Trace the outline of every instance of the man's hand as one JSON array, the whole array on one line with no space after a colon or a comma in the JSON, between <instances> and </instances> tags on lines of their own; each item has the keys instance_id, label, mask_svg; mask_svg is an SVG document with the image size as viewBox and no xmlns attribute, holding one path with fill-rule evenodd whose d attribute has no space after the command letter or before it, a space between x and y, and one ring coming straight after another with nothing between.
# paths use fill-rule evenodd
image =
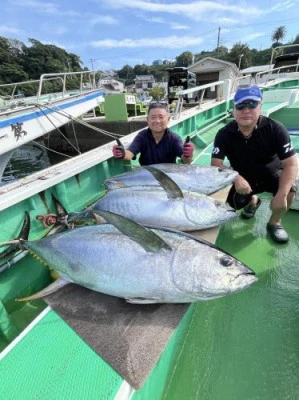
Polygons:
<instances>
[{"instance_id":1,"label":"man's hand","mask_svg":"<svg viewBox=\"0 0 299 400\"><path fill-rule=\"evenodd\" d=\"M239 175L234 181L234 185L237 193L244 195L246 194L250 194L252 191L252 189L248 182L241 176Z\"/></svg>"},{"instance_id":2,"label":"man's hand","mask_svg":"<svg viewBox=\"0 0 299 400\"><path fill-rule=\"evenodd\" d=\"M118 145L114 145L112 150L113 154L114 157L118 159L120 159L124 158L125 154L125 151L123 146Z\"/></svg>"},{"instance_id":3,"label":"man's hand","mask_svg":"<svg viewBox=\"0 0 299 400\"><path fill-rule=\"evenodd\" d=\"M183 156L187 158L189 158L193 156L194 146L195 145L191 142L187 142L189 143L185 143L183 147Z\"/></svg>"}]
</instances>

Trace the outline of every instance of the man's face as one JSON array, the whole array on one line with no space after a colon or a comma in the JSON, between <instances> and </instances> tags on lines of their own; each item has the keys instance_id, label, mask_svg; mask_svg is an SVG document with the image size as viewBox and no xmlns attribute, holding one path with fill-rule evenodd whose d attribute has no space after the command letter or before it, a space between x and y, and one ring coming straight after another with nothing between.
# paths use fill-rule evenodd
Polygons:
<instances>
[{"instance_id":1,"label":"man's face","mask_svg":"<svg viewBox=\"0 0 299 400\"><path fill-rule=\"evenodd\" d=\"M162 108L151 108L149 112L147 118L148 124L153 133L163 133L167 127L169 119L169 115L166 109Z\"/></svg>"},{"instance_id":2,"label":"man's face","mask_svg":"<svg viewBox=\"0 0 299 400\"><path fill-rule=\"evenodd\" d=\"M251 100L245 100L244 102L240 103L234 107L234 117L239 127L249 128L253 128L256 125L261 112L261 102L259 102ZM238 109L238 108L242 108L243 109Z\"/></svg>"}]
</instances>

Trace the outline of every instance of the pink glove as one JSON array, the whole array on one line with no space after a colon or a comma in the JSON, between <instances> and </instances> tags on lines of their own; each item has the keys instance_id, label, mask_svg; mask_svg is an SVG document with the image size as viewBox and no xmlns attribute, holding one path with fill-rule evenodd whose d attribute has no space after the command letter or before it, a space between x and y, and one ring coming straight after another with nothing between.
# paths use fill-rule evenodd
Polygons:
<instances>
[{"instance_id":1,"label":"pink glove","mask_svg":"<svg viewBox=\"0 0 299 400\"><path fill-rule=\"evenodd\" d=\"M194 146L195 145L191 142L187 142L189 143L185 143L183 147L183 156L187 158L189 158L193 156Z\"/></svg>"},{"instance_id":2,"label":"pink glove","mask_svg":"<svg viewBox=\"0 0 299 400\"><path fill-rule=\"evenodd\" d=\"M125 153L124 149L123 147L118 145L114 145L112 150L113 154L114 157L118 159L120 159L124 157Z\"/></svg>"}]
</instances>

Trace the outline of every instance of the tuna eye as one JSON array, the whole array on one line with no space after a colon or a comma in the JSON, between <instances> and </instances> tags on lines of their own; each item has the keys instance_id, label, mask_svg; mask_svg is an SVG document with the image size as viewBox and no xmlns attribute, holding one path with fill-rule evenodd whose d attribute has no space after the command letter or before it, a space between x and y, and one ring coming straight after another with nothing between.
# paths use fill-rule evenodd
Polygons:
<instances>
[{"instance_id":1,"label":"tuna eye","mask_svg":"<svg viewBox=\"0 0 299 400\"><path fill-rule=\"evenodd\" d=\"M224 168L220 168L219 166L218 170L219 172L223 172L225 169Z\"/></svg>"},{"instance_id":2,"label":"tuna eye","mask_svg":"<svg viewBox=\"0 0 299 400\"><path fill-rule=\"evenodd\" d=\"M221 257L220 262L221 265L227 267L232 265L233 263L233 262L232 258L226 255L225 255Z\"/></svg>"}]
</instances>

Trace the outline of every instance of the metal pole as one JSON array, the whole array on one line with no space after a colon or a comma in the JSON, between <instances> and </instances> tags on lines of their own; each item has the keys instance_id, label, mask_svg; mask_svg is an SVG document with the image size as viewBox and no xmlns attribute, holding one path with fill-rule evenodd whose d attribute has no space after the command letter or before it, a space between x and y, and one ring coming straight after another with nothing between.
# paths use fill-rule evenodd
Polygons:
<instances>
[{"instance_id":1,"label":"metal pole","mask_svg":"<svg viewBox=\"0 0 299 400\"><path fill-rule=\"evenodd\" d=\"M220 43L220 33L221 29L219 26L218 31L217 46L216 52L218 53L218 51Z\"/></svg>"},{"instance_id":2,"label":"metal pole","mask_svg":"<svg viewBox=\"0 0 299 400\"><path fill-rule=\"evenodd\" d=\"M244 54L240 54L239 59L239 63L238 68L240 71L241 61L241 60Z\"/></svg>"},{"instance_id":3,"label":"metal pole","mask_svg":"<svg viewBox=\"0 0 299 400\"><path fill-rule=\"evenodd\" d=\"M95 59L93 59L91 58L91 59L88 60L91 62L92 72L94 69L93 61L95 61Z\"/></svg>"}]
</instances>

